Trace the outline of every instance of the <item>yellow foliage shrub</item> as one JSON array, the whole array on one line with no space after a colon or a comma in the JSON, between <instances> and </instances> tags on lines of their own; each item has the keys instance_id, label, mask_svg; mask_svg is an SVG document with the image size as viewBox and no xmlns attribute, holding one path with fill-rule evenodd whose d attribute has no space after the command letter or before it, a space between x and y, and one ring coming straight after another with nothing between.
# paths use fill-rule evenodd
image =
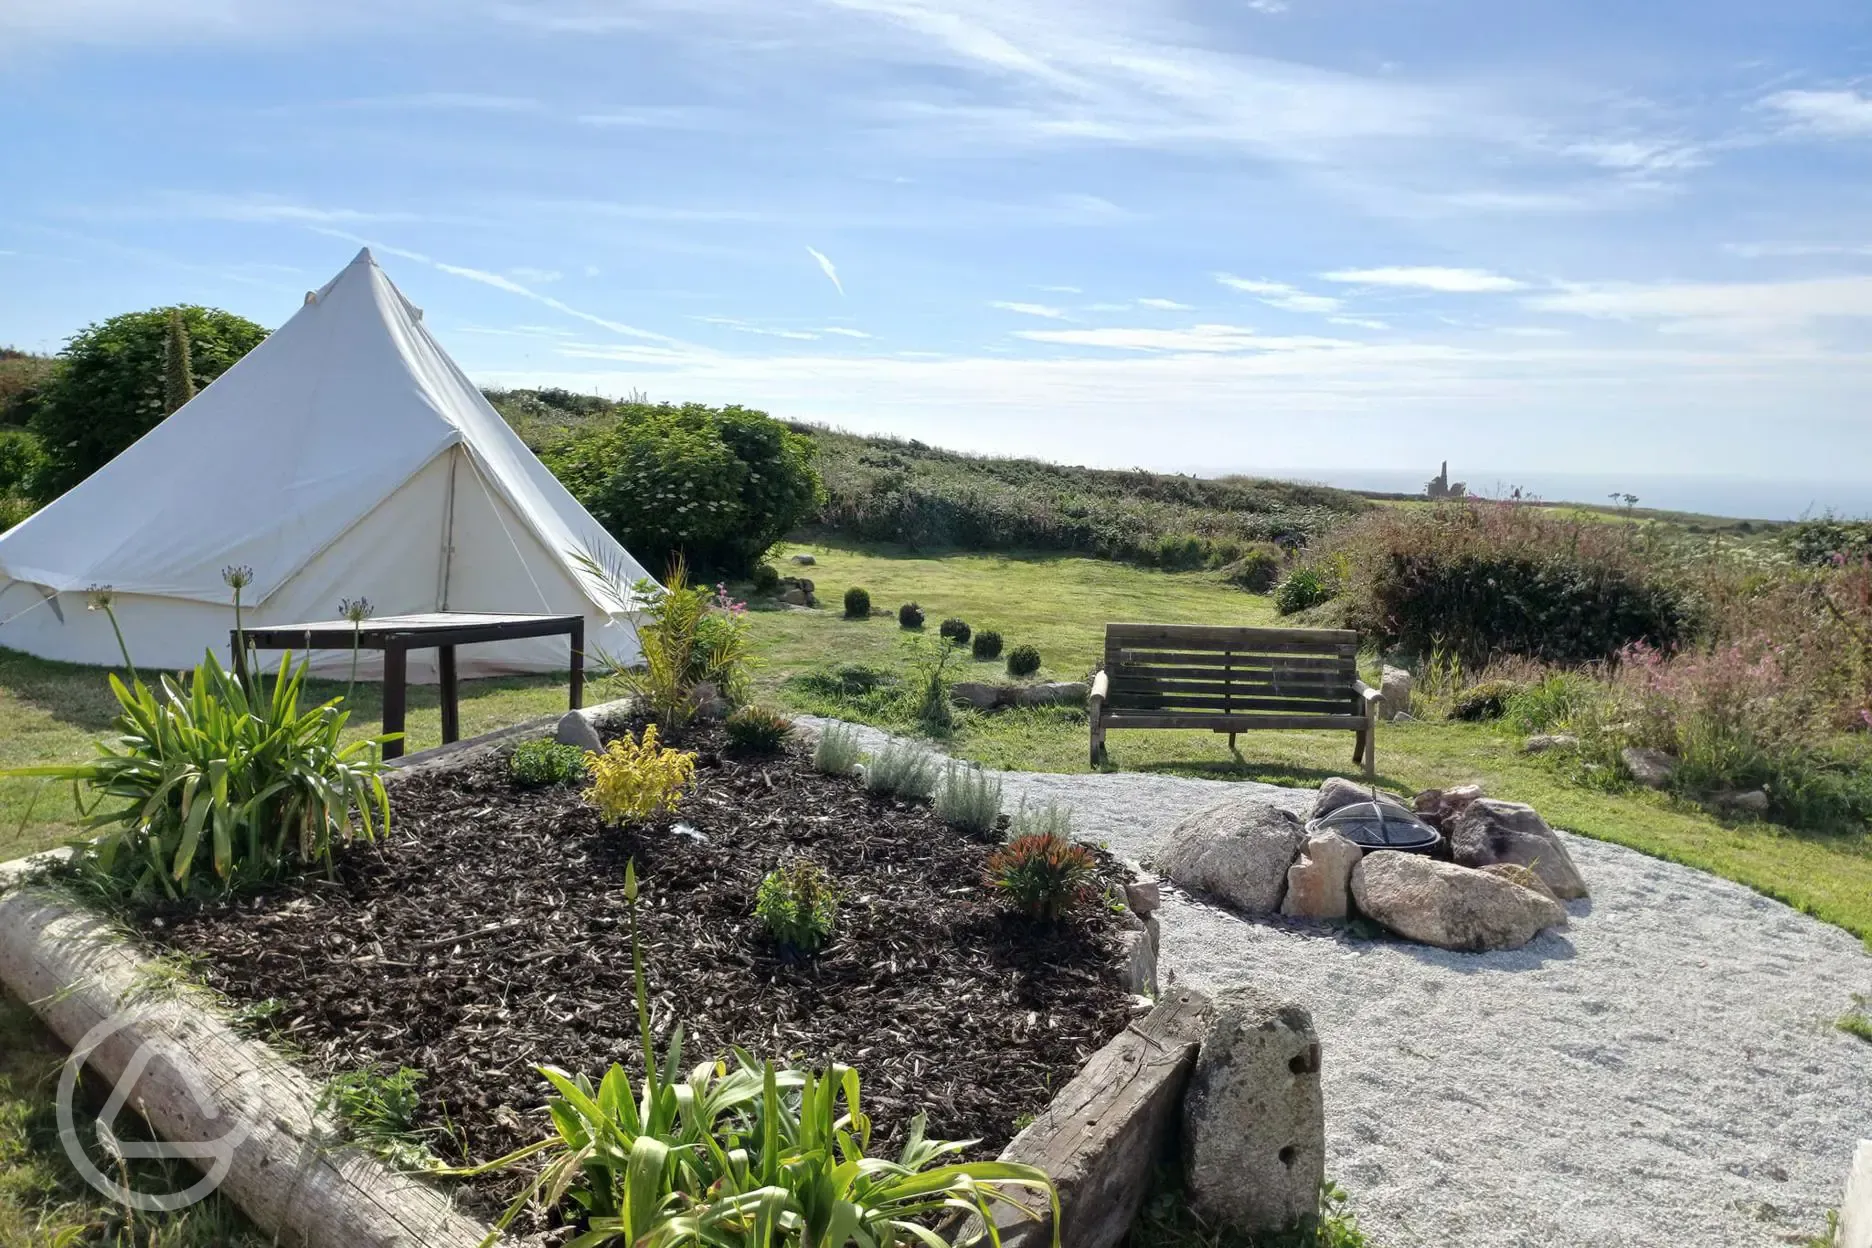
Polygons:
<instances>
[{"instance_id":1,"label":"yellow foliage shrub","mask_svg":"<svg viewBox=\"0 0 1872 1248\"><path fill-rule=\"evenodd\" d=\"M582 795L596 806L607 823L619 824L674 810L694 774L696 755L659 746L656 724L645 726L640 743L627 735L611 743L604 754L587 754L587 764L593 783Z\"/></svg>"}]
</instances>

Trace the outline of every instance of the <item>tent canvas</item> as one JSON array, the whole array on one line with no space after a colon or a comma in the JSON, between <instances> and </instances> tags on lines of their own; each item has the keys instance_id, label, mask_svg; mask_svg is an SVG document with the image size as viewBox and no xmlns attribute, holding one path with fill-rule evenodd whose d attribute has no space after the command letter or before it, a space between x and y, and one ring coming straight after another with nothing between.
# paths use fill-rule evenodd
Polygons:
<instances>
[{"instance_id":1,"label":"tent canvas","mask_svg":"<svg viewBox=\"0 0 1872 1248\"><path fill-rule=\"evenodd\" d=\"M423 326L421 312L403 298L366 249L280 328L208 387L96 473L0 538L0 646L74 663L118 664L118 648L107 618L86 609L88 589L108 585L134 661L152 668L192 667L208 648L225 657L232 615L224 568L249 566L254 582L242 593L249 623L272 626L334 617L341 598L367 597L378 615L444 610L585 615L588 647L629 660L637 656L632 622L575 556L582 551L629 582L648 575L535 457ZM564 670L568 656L562 639L545 638L463 648L462 674ZM315 671L348 672L350 653L315 653ZM412 652L411 679L434 679L433 655Z\"/></svg>"}]
</instances>

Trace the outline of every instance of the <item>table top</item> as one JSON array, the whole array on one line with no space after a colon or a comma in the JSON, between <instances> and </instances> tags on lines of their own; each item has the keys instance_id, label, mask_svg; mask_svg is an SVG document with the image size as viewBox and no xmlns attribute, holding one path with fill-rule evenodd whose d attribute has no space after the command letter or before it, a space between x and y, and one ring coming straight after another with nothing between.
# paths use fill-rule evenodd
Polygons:
<instances>
[{"instance_id":1,"label":"table top","mask_svg":"<svg viewBox=\"0 0 1872 1248\"><path fill-rule=\"evenodd\" d=\"M386 642L445 643L472 640L499 640L569 632L583 621L583 616L471 612L429 612L367 618L358 625L344 619L245 628L250 643L267 648L310 646L316 648L349 647L354 640L363 647L377 648Z\"/></svg>"}]
</instances>

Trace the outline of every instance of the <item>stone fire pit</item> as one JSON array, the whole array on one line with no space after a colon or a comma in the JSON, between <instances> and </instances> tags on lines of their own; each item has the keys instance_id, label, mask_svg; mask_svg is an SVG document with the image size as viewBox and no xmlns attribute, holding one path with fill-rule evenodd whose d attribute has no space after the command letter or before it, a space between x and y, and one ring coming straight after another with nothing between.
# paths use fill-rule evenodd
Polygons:
<instances>
[{"instance_id":1,"label":"stone fire pit","mask_svg":"<svg viewBox=\"0 0 1872 1248\"><path fill-rule=\"evenodd\" d=\"M1587 887L1559 838L1531 806L1486 798L1478 786L1424 791L1410 801L1335 777L1324 782L1306 821L1259 794L1230 796L1182 820L1169 835L1157 866L1180 887L1215 897L1245 913L1333 921L1361 915L1403 938L1446 949L1471 952L1518 948L1545 929L1567 924L1564 901L1588 897ZM1361 845L1334 829L1334 813L1355 815L1352 828L1380 827L1387 838L1421 821L1438 839L1410 851Z\"/></svg>"}]
</instances>

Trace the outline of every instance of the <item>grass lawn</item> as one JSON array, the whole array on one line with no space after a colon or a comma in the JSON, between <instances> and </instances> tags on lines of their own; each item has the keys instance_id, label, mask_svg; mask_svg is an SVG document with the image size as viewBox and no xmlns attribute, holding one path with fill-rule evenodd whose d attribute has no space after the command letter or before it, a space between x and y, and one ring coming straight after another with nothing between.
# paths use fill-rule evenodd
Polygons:
<instances>
[{"instance_id":1,"label":"grass lawn","mask_svg":"<svg viewBox=\"0 0 1872 1248\"><path fill-rule=\"evenodd\" d=\"M1106 621L1135 620L1253 625L1277 621L1267 599L1246 594L1205 573L1171 574L1076 557L924 554L840 545L789 546L816 555L812 576L823 604L819 610L760 610L750 614L762 694L805 711L853 711L786 682L800 672L854 663L901 670L910 657L894 611L911 599L925 609L927 638L947 615L1002 632L1007 648L1032 643L1044 658L1039 679L1081 679L1098 663ZM1555 825L1720 874L1863 936L1872 936L1872 837L1794 834L1767 824L1730 824L1651 792L1609 793L1578 787L1517 749L1515 740L1485 725L1409 723L1382 727L1377 745L1381 781L1402 790L1474 781L1495 796L1532 803ZM218 1242L215 1208L122 1236L103 1230L101 1203L74 1180L43 1124L50 1118L47 1070L64 1055L17 1004L0 997L0 1244L51 1244L57 1227L94 1227L83 1243L144 1243L171 1248ZM1119 769L1309 785L1352 768L1350 733L1244 733L1233 757L1220 735L1202 732L1114 732L1108 740L1112 764ZM0 650L0 767L83 757L115 707L100 673ZM1087 771L1087 732L1081 711L1051 709L963 716L947 749L997 767L1068 772ZM23 781L0 781L0 861L56 843L73 831L70 794ZM561 709L565 698L563 676L464 682L463 730L471 734ZM434 688L411 690L410 749L440 740ZM841 618L842 592L853 584L868 589L877 615L859 622ZM374 731L379 708L375 686L359 689L357 732ZM957 678L996 679L1002 666L963 657ZM906 726L894 708L878 707L864 717L888 727ZM342 692L342 683L319 686L321 697Z\"/></svg>"}]
</instances>

